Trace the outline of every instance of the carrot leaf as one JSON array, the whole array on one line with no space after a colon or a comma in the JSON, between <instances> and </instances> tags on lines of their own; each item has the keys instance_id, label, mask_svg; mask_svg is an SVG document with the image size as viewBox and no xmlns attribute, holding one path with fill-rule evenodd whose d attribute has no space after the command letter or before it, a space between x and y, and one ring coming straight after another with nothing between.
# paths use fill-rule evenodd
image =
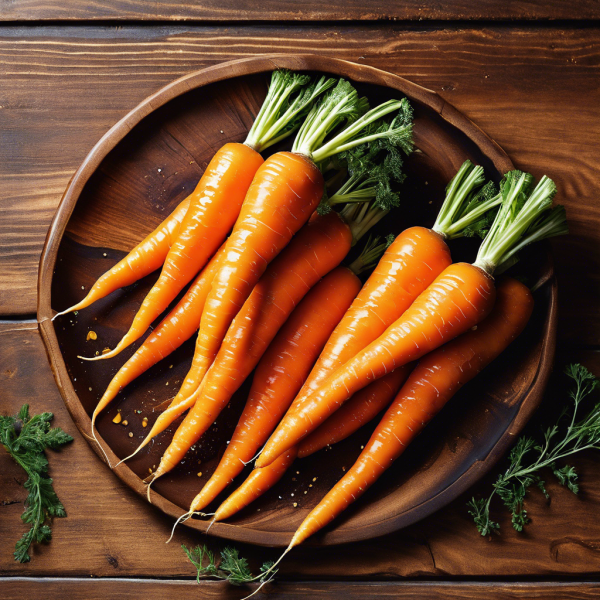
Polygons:
<instances>
[{"instance_id":1,"label":"carrot leaf","mask_svg":"<svg viewBox=\"0 0 600 600\"><path fill-rule=\"evenodd\" d=\"M363 114L348 125L325 144L324 137L320 138L317 143L307 147L308 153L315 162L319 163L333 156L366 144L371 144L375 152L384 149L399 148L407 154L411 154L413 147L413 110L406 97L401 100L389 100ZM390 123L381 120L395 111L399 112Z\"/></svg>"},{"instance_id":2,"label":"carrot leaf","mask_svg":"<svg viewBox=\"0 0 600 600\"><path fill-rule=\"evenodd\" d=\"M233 585L237 586L256 581L265 582L268 575L270 581L278 570L272 568L273 562L266 562L262 565L260 571L265 575L253 576L246 559L239 556L239 551L232 547L225 547L220 554L220 560L217 564L216 555L204 545L199 545L194 548L189 549L182 543L182 548L186 555L197 571L197 581L200 582L201 578L210 577L227 581Z\"/></svg>"},{"instance_id":3,"label":"carrot leaf","mask_svg":"<svg viewBox=\"0 0 600 600\"><path fill-rule=\"evenodd\" d=\"M553 472L560 484L577 494L579 490L578 475L574 467L569 465L558 466L557 463L567 457L587 449L600 449L600 403L596 404L583 418L578 418L582 402L598 387L598 379L580 364L570 364L565 371L572 383L572 388L568 394L572 404L561 412L556 423L543 432L543 441L538 442L533 437L521 436L510 453L508 459L509 465L505 472L501 473L493 485L493 490L487 498L471 499L468 503L469 513L473 518L478 531L484 536L498 532L500 525L490 519L490 508L493 497L497 495L511 514L513 528L521 532L529 520L523 504L528 490L531 486L537 486L548 499L549 496L540 472L547 467Z\"/></svg>"},{"instance_id":4,"label":"carrot leaf","mask_svg":"<svg viewBox=\"0 0 600 600\"><path fill-rule=\"evenodd\" d=\"M370 235L360 255L349 265L349 269L358 275L375 267L385 251L393 242L395 238L395 234L388 234L382 241L380 236L373 237Z\"/></svg>"},{"instance_id":5,"label":"carrot leaf","mask_svg":"<svg viewBox=\"0 0 600 600\"><path fill-rule=\"evenodd\" d=\"M495 214L494 208L500 205L502 198L493 182L489 182L484 185L485 179L483 168L473 164L470 160L466 160L449 183L446 189L446 196L432 229L447 239L451 239L459 237L470 237L477 235L484 238Z\"/></svg>"},{"instance_id":6,"label":"carrot leaf","mask_svg":"<svg viewBox=\"0 0 600 600\"><path fill-rule=\"evenodd\" d=\"M359 98L357 91L347 80L340 79L335 87L326 94L314 105L301 127L294 142L292 151L312 157L314 151L323 145L325 138L339 126L348 125L355 121L369 109L367 98Z\"/></svg>"},{"instance_id":7,"label":"carrot leaf","mask_svg":"<svg viewBox=\"0 0 600 600\"><path fill-rule=\"evenodd\" d=\"M475 265L485 270L490 274L500 267L504 270L516 261L516 255L523 247L538 240L567 233L566 216L563 207L551 212L552 202L556 192L556 187L553 181L544 175L532 191L532 175L518 171L511 171L506 175L501 183L502 204L479 251Z\"/></svg>"},{"instance_id":8,"label":"carrot leaf","mask_svg":"<svg viewBox=\"0 0 600 600\"><path fill-rule=\"evenodd\" d=\"M48 461L45 455L45 449L57 449L74 439L59 428L49 428L54 415L48 412L30 417L29 406L24 404L16 417L8 416L0 416L0 442L13 459L22 467L28 477L24 485L29 493L25 501L25 510L21 518L24 523L31 525L29 529L16 544L14 554L15 560L22 563L30 560L29 549L32 543L49 542L52 536L51 528L44 522L53 517L66 517L66 512L53 487L53 480L48 477Z\"/></svg>"},{"instance_id":9,"label":"carrot leaf","mask_svg":"<svg viewBox=\"0 0 600 600\"><path fill-rule=\"evenodd\" d=\"M282 69L273 72L267 95L247 137L245 143L259 152L286 138L299 128L304 118L317 98L335 84L335 79L322 76L319 80L311 82L311 76Z\"/></svg>"}]
</instances>

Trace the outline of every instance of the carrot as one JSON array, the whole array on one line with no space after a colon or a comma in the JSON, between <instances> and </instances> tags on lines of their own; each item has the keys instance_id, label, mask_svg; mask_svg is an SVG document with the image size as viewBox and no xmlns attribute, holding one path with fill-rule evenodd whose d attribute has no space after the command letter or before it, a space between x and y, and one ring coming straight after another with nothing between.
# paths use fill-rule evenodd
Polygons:
<instances>
[{"instance_id":1,"label":"carrot","mask_svg":"<svg viewBox=\"0 0 600 600\"><path fill-rule=\"evenodd\" d=\"M161 224L120 261L97 280L83 300L61 312L57 313L52 319L71 312L80 310L105 297L117 289L130 285L148 275L162 266L170 248L178 235L180 227L190 204L191 196L187 196Z\"/></svg>"},{"instance_id":2,"label":"carrot","mask_svg":"<svg viewBox=\"0 0 600 600\"><path fill-rule=\"evenodd\" d=\"M218 508L214 516L214 522L222 521L232 516L253 502L274 486L278 482L293 463L297 456L297 446L294 446L282 454L266 468L262 469L253 469L248 477L239 488L232 493Z\"/></svg>"},{"instance_id":3,"label":"carrot","mask_svg":"<svg viewBox=\"0 0 600 600\"><path fill-rule=\"evenodd\" d=\"M352 238L349 225L342 220L336 212L325 215L314 215L309 223L270 266L236 316L214 362L196 393L169 411L182 411L189 407L194 406L176 432L155 473L156 478L171 470L214 421L217 416L258 363L279 330L298 303L319 279L341 262L351 248ZM329 275L339 282L342 275Z\"/></svg>"},{"instance_id":4,"label":"carrot","mask_svg":"<svg viewBox=\"0 0 600 600\"><path fill-rule=\"evenodd\" d=\"M225 452L212 476L190 505L190 512L203 510L243 469L245 464L249 462L267 439L287 409L306 377L327 339L359 291L362 284L353 271L345 267L337 267L314 286L295 309L270 345L257 366L249 396L239 421Z\"/></svg>"},{"instance_id":5,"label":"carrot","mask_svg":"<svg viewBox=\"0 0 600 600\"><path fill-rule=\"evenodd\" d=\"M248 192L242 211L228 242L226 259L214 282L202 316L194 359L189 377L198 386L215 358L229 326L268 264L287 244L293 235L316 208L323 194L323 178L315 163L363 144L365 139L380 139L394 137L395 144L410 148L412 141L411 110L406 101L390 101L357 119L368 106L366 99L359 99L355 89L346 81L340 80L338 84L309 114L295 140L292 153L281 152L271 156L259 170ZM384 131L360 139L359 132L383 116L399 109L402 114ZM355 119L353 123L325 145L323 141L327 134L342 122Z\"/></svg>"},{"instance_id":6,"label":"carrot","mask_svg":"<svg viewBox=\"0 0 600 600\"><path fill-rule=\"evenodd\" d=\"M214 156L193 193L188 211L181 225L179 235L170 249L158 280L144 300L129 330L112 351L86 360L98 360L113 357L140 337L157 317L163 312L182 289L203 267L220 245L236 221L250 184L263 160L259 152L274 141L292 133L289 118L293 121L297 118L284 110L289 97L309 81L309 77L288 72L276 71L273 76L269 92L255 123L244 144L232 143L225 144ZM301 111L308 107L301 103L296 108ZM303 93L296 98L305 98ZM288 116L284 120L282 113Z\"/></svg>"},{"instance_id":7,"label":"carrot","mask_svg":"<svg viewBox=\"0 0 600 600\"><path fill-rule=\"evenodd\" d=\"M351 503L360 497L402 453L406 447L462 386L473 378L505 349L522 331L530 318L533 308L533 299L528 289L516 280L506 278L498 285L496 305L490 315L474 329L430 354L421 360L387 411L359 457L352 467L305 519L292 538L289 548L300 543L333 520Z\"/></svg>"},{"instance_id":8,"label":"carrot","mask_svg":"<svg viewBox=\"0 0 600 600\"><path fill-rule=\"evenodd\" d=\"M489 212L499 202L493 184L489 183L478 190L485 181L482 168L466 160L448 186L447 194L433 229L413 227L402 232L389 247L351 307L335 330L290 410L295 411L328 376L372 342L400 317L415 300L451 262L450 251L444 240L464 235L468 227L473 234L486 226Z\"/></svg>"},{"instance_id":9,"label":"carrot","mask_svg":"<svg viewBox=\"0 0 600 600\"><path fill-rule=\"evenodd\" d=\"M391 402L394 396L410 372L410 367L402 367L370 385L355 396L339 411L319 427L313 434L314 439L309 449L304 449L302 456L306 456L323 448L341 441L370 421ZM261 469L254 469L242 485L229 496L218 508L213 519L218 522L228 518L258 498L278 482L297 456L301 457L300 453L301 447L295 446L280 456L268 466ZM346 421L335 418L342 412Z\"/></svg>"},{"instance_id":10,"label":"carrot","mask_svg":"<svg viewBox=\"0 0 600 600\"><path fill-rule=\"evenodd\" d=\"M345 439L374 418L389 405L394 395L407 378L411 369L410 365L405 365L363 388L312 433L301 442L298 448L298 457L303 458Z\"/></svg>"},{"instance_id":11,"label":"carrot","mask_svg":"<svg viewBox=\"0 0 600 600\"><path fill-rule=\"evenodd\" d=\"M255 209L246 199L248 217L243 211L227 245L226 258L214 282L203 313L192 371L199 382L212 363L228 327L257 277L288 240L296 226L306 218L306 202L298 191L290 195L293 172L275 172L267 177L264 193L267 206L275 199L277 208L274 219L269 219L269 210L264 218L256 212L263 208L260 201ZM262 197L255 190L263 186L261 170L267 170L267 165L279 157L295 157L311 167L322 183L322 175L314 163L303 155L310 153L321 160L362 145L367 138L371 141L393 138L393 147L412 148L412 111L406 100L389 102L370 111L353 124L325 145L327 152L319 154L318 147L326 136L329 128L334 128L340 122L363 111L365 102L359 100L355 89L342 79L322 104L311 111L295 142L295 148L301 138L300 154L281 153L270 158L259 170L248 194L251 199ZM189 405L195 402L194 408L186 418L176 433L155 474L154 479L169 471L204 432L229 399L223 391L231 381L237 381L238 377L230 376L214 393L210 383L205 386L203 381L189 401ZM359 132L396 109L401 111L390 125L385 124L374 134L360 139ZM313 210L320 195L307 183L313 204L307 205ZM359 212L359 219L370 212L368 208ZM279 211L284 206L287 212L283 217ZM362 224L361 235L369 227ZM380 216L386 211L377 208ZM353 130L349 138L346 130ZM214 373L222 372L220 366ZM310 176L307 181L314 185ZM276 186L274 194L270 188ZM289 215L294 217L290 223Z\"/></svg>"},{"instance_id":12,"label":"carrot","mask_svg":"<svg viewBox=\"0 0 600 600\"><path fill-rule=\"evenodd\" d=\"M94 434L94 426L98 415L117 395L122 389L158 362L173 352L194 334L198 328L202 309L223 252L225 244L223 244L204 269L197 277L186 293L160 324L148 337L132 357L126 362L112 379L94 411L92 415L92 434ZM145 446L150 439L159 432L161 426L160 415L150 432L138 450Z\"/></svg>"},{"instance_id":13,"label":"carrot","mask_svg":"<svg viewBox=\"0 0 600 600\"><path fill-rule=\"evenodd\" d=\"M374 380L411 361L416 360L474 326L489 314L495 302L495 289L491 275L519 243L531 227L540 232L547 217L541 214L550 208L556 189L552 181L544 177L528 198L531 176L513 170L506 176L502 185L502 205L479 251L475 264L458 263L450 265L437 278L415 301L410 308L379 337L333 373L292 413L288 412L256 461L256 466L263 467L314 430L319 424L336 410L351 396Z\"/></svg>"}]
</instances>

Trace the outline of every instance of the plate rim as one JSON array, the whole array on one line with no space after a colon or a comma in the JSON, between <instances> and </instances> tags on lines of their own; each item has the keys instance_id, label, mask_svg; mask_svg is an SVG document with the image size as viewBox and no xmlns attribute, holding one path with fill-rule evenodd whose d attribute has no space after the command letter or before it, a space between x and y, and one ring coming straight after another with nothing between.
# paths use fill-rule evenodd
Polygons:
<instances>
[{"instance_id":1,"label":"plate rim","mask_svg":"<svg viewBox=\"0 0 600 600\"><path fill-rule=\"evenodd\" d=\"M347 77L355 81L385 86L401 92L432 109L445 121L459 130L476 145L501 174L514 168L511 160L501 147L467 117L435 92L398 76L373 67L335 58L309 54L272 54L225 62L192 72L166 85L137 105L105 133L90 151L69 181L48 230L39 263L38 282L37 320L52 372L64 402L79 431L102 461L106 462L99 445L85 432L90 430L91 421L72 386L52 322L51 288L58 249L73 210L88 180L111 150L139 123L161 106L187 92L219 81L286 68L299 71L319 71ZM510 424L500 436L485 458L477 461L442 491L422 503L392 517L360 528L334 528L309 541L309 545L332 545L369 539L393 532L412 524L448 504L487 472L503 454L538 406L551 373L556 344L557 314L557 283L550 263L550 301L542 341L542 349L535 376ZM217 537L264 546L285 547L289 542L291 534L215 522L210 531ZM146 497L146 485L125 463L111 469L130 488L141 496ZM182 509L154 491L151 502L170 517L179 518ZM201 532L206 531L209 522L191 519L184 524ZM99 439L114 465L120 460L98 434Z\"/></svg>"}]
</instances>

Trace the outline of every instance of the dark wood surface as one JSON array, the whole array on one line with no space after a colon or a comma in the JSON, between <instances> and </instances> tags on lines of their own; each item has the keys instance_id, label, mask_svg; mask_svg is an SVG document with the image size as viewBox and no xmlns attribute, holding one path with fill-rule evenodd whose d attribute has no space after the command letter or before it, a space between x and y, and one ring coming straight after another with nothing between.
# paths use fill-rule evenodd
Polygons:
<instances>
[{"instance_id":1,"label":"dark wood surface","mask_svg":"<svg viewBox=\"0 0 600 600\"><path fill-rule=\"evenodd\" d=\"M445 185L467 158L486 167L488 177L498 180L513 166L506 154L475 125L435 93L372 67L312 55L274 56L228 62L181 78L148 99L112 128L86 158L70 182L52 224L40 265L38 319L50 361L69 411L83 436L91 434L91 413L116 370L132 354L133 348L117 359L89 365L76 357L116 344L129 328L131 319L155 278L149 277L131 293L118 294L87 309L52 321L53 314L75 304L116 259L114 246L127 239L136 240L150 231L189 193L214 150L226 142L242 142L266 92L267 78L274 67L336 74L350 78L374 105L403 93L409 96L414 109L415 153L404 163L408 181L401 191L405 209L393 213L379 232L382 236L413 225L433 222L439 209ZM536 294L535 316L519 340L477 383L464 389L439 420L443 429L430 428L370 491L369 498L352 506L336 524L307 543L328 545L367 539L405 527L447 504L486 472L505 451L540 402L553 364L556 333L556 286L548 284ZM274 489L230 521L212 525L210 534L228 539L285 548L303 519L340 477L367 438L367 431L330 452L296 462L301 474L290 472ZM113 402L97 421L98 432L112 466L133 452L143 437L141 417L154 421L153 408L171 400L173 387L184 379L192 355L191 342L128 389L125 402ZM152 503L175 519L182 515L215 468L237 421L249 389L244 386L195 450L186 455L185 463L153 486ZM115 469L116 474L143 497L147 491L143 481L152 466L158 464L174 426L148 450ZM553 277L551 261L543 248L530 254L520 271L533 282ZM473 260L475 253L463 246L451 244L455 259ZM130 431L111 422L119 409L130 422ZM185 524L205 532L211 520L191 519ZM90 329L98 335L96 342L85 341ZM95 452L104 459L103 451L94 443ZM432 204L421 201L430 195Z\"/></svg>"},{"instance_id":2,"label":"dark wood surface","mask_svg":"<svg viewBox=\"0 0 600 600\"><path fill-rule=\"evenodd\" d=\"M248 0L205 0L198 2L187 0L159 0L149 4L141 0L98 0L94 2L65 3L58 0L17 0L3 5L3 19L9 21L65 20L120 21L136 20L147 21L229 22L252 21L327 21L436 20L554 20L559 19L582 20L600 17L600 6L593 0L578 0L568 3L560 0L508 2L501 0L488 0L484 2L471 2L467 0L451 0L444 2L428 2L424 0L405 0L401 3L390 0L337 0L325 3L317 0L305 0L289 2L278 0L266 0L259 3Z\"/></svg>"},{"instance_id":3,"label":"dark wood surface","mask_svg":"<svg viewBox=\"0 0 600 600\"><path fill-rule=\"evenodd\" d=\"M544 418L556 416L561 399L559 371L567 361L581 360L600 375L598 297L600 281L600 188L598 184L600 117L600 23L591 20L582 28L567 22L466 23L463 19L597 18L597 3L449 3L426 6L424 19L450 19L445 23L418 24L416 11L396 15L416 22L325 23L297 24L284 22L284 9L273 24L204 25L206 14L195 23L158 22L141 26L132 21L101 24L76 20L95 18L88 8L67 7L65 3L10 2L0 10L0 137L0 315L9 319L0 326L0 405L2 412L15 412L23 402L30 402L35 411L53 410L58 424L76 437L74 444L50 458L51 470L70 517L56 520L52 544L35 550L32 563L20 566L12 561L12 543L24 530L19 518L24 505L23 473L0 451L0 565L2 597L101 597L152 597L148 583L129 581L90 581L88 577L191 578L194 572L177 545L205 541L216 550L221 544L180 528L173 543L165 545L171 522L135 495L104 467L76 431L56 388L35 322L26 318L35 313L37 266L46 231L70 176L101 135L145 97L184 73L226 60L270 52L316 52L380 67L438 92L498 141L519 168L552 175L563 192L559 200L568 206L572 235L554 243L560 293L559 351L555 379L530 428L536 432ZM464 508L468 496L489 491L493 474L438 513L392 536L328 550L298 549L283 563L281 588L272 587L272 595L335 597L351 596L352 586L339 582L357 579L394 585L403 576L419 581L391 589L391 597L469 597L528 598L597 597L600 572L600 467L596 454L585 454L574 461L581 474L582 493L578 498L552 482L550 504L534 491L526 504L533 522L524 535L512 531L505 515L496 507L504 533L490 541L477 535ZM175 593L237 598L244 595L221 585L153 581L159 595L163 585L180 586ZM119 10L126 20L161 14L155 3L143 16L138 2ZM255 570L272 552L239 543ZM385 587L362 587L356 597L383 595ZM73 19L73 24L41 23L39 19ZM485 584L456 582L474 577L490 580ZM97 591L82 587L95 584L116 587ZM38 582L35 577L71 578ZM308 586L302 581L327 580ZM341 12L329 4L330 15Z\"/></svg>"}]
</instances>

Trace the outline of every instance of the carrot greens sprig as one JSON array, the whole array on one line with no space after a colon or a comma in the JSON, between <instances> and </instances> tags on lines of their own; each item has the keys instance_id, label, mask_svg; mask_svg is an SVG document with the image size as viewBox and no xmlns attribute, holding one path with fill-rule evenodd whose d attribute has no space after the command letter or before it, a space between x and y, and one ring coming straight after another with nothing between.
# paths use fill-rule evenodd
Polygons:
<instances>
[{"instance_id":1,"label":"carrot greens sprig","mask_svg":"<svg viewBox=\"0 0 600 600\"><path fill-rule=\"evenodd\" d=\"M370 110L367 99L359 97L357 91L348 81L341 79L335 87L314 106L296 136L292 151L311 157L315 163L320 163L334 156L360 146L380 140L386 140L387 144L396 147L400 147L408 154L412 149L412 109L407 99L388 101ZM399 114L389 123L382 123L381 119L398 110ZM326 142L326 138L337 130L341 125L345 126Z\"/></svg>"},{"instance_id":2,"label":"carrot greens sprig","mask_svg":"<svg viewBox=\"0 0 600 600\"><path fill-rule=\"evenodd\" d=\"M17 416L0 416L0 443L15 461L27 474L28 478L24 485L29 493L25 502L25 510L21 517L23 522L32 526L16 544L14 555L16 561L23 563L30 560L29 549L32 543L49 542L52 536L51 527L45 522L54 517L66 517L66 512L53 487L53 480L48 477L48 462L44 451L49 448L55 450L74 439L59 428L49 428L54 414L47 412L30 417L29 405L25 404L21 408Z\"/></svg>"},{"instance_id":3,"label":"carrot greens sprig","mask_svg":"<svg viewBox=\"0 0 600 600\"><path fill-rule=\"evenodd\" d=\"M556 191L555 183L546 176L542 177L533 191L531 189L533 179L531 175L516 170L508 173L501 183L502 205L478 253L475 265L490 273L503 270L515 262L516 253L529 243L554 235L559 235L568 233L564 209L550 211Z\"/></svg>"},{"instance_id":4,"label":"carrot greens sprig","mask_svg":"<svg viewBox=\"0 0 600 600\"><path fill-rule=\"evenodd\" d=\"M493 182L489 182L484 185L485 179L483 168L473 164L470 160L466 160L446 188L446 197L432 229L447 239L462 237L485 236L496 214L491 209L501 204L502 198Z\"/></svg>"},{"instance_id":5,"label":"carrot greens sprig","mask_svg":"<svg viewBox=\"0 0 600 600\"><path fill-rule=\"evenodd\" d=\"M290 136L301 124L303 119L309 111L314 101L323 93L334 85L337 80L323 76L317 81L311 82L310 76L286 70L281 69L273 72L267 95L244 143L259 152Z\"/></svg>"},{"instance_id":6,"label":"carrot greens sprig","mask_svg":"<svg viewBox=\"0 0 600 600\"><path fill-rule=\"evenodd\" d=\"M231 547L226 547L220 552L221 557L218 563L215 554L204 545L189 549L182 543L182 548L197 571L197 582L200 583L201 578L210 577L227 581L233 585L241 585L255 581L266 582L270 581L278 571L272 568L273 562L265 562L260 569L265 576L260 575L256 577L252 575L246 559L239 556L238 549Z\"/></svg>"},{"instance_id":7,"label":"carrot greens sprig","mask_svg":"<svg viewBox=\"0 0 600 600\"><path fill-rule=\"evenodd\" d=\"M533 438L524 436L519 439L509 455L509 466L504 473L500 474L493 486L493 490L487 498L477 499L473 498L468 502L469 512L473 517L476 527L483 537L493 532L498 533L499 524L490 519L490 506L492 500L496 494L511 512L513 528L520 532L529 521L523 503L529 488L534 485L540 489L545 496L549 497L540 473L542 469L549 468L557 478L560 484L577 494L579 490L577 482L578 475L574 467L567 465L559 467L557 461L587 449L600 449L600 404L596 404L585 417L579 419L580 404L599 386L596 377L580 364L570 364L566 370L567 376L572 379L573 388L568 394L573 403L572 410L566 408L560 415L556 424L548 428L544 433L544 441L539 443Z\"/></svg>"}]
</instances>

